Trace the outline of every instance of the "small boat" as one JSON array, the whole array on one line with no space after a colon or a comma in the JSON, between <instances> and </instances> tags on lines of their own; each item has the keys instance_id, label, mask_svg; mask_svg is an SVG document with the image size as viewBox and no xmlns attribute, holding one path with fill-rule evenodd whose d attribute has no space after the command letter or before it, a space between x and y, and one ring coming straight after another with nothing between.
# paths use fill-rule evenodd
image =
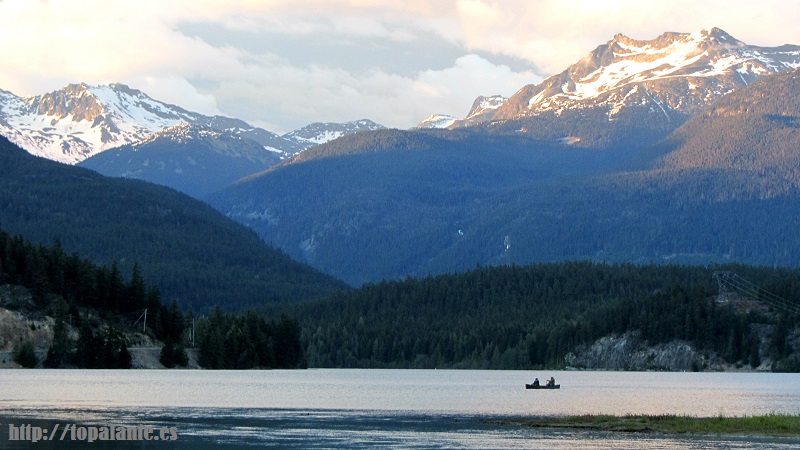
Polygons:
<instances>
[{"instance_id":1,"label":"small boat","mask_svg":"<svg viewBox=\"0 0 800 450\"><path fill-rule=\"evenodd\" d=\"M525 387L527 389L560 389L560 384L552 385L553 386L542 385L526 384Z\"/></svg>"}]
</instances>

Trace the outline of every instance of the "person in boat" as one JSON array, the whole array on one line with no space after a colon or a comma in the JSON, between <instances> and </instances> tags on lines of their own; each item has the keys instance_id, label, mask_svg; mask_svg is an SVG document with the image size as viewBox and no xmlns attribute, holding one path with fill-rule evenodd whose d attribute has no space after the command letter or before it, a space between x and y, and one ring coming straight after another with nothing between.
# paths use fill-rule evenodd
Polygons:
<instances>
[{"instance_id":1,"label":"person in boat","mask_svg":"<svg viewBox=\"0 0 800 450\"><path fill-rule=\"evenodd\" d=\"M534 387L538 387L540 386L540 382L539 382L538 378L535 378L534 383L533 381L533 385Z\"/></svg>"},{"instance_id":2,"label":"person in boat","mask_svg":"<svg viewBox=\"0 0 800 450\"><path fill-rule=\"evenodd\" d=\"M547 380L546 385L547 387L551 387L555 385L555 382L554 377L551 377L551 378Z\"/></svg>"}]
</instances>

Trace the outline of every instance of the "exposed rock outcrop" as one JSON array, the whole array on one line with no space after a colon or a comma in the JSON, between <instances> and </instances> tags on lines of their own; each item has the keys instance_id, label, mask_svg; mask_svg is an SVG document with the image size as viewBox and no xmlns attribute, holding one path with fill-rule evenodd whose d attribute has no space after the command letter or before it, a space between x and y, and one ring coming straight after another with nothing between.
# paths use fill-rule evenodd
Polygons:
<instances>
[{"instance_id":1,"label":"exposed rock outcrop","mask_svg":"<svg viewBox=\"0 0 800 450\"><path fill-rule=\"evenodd\" d=\"M675 340L666 344L650 345L647 341L642 339L638 332L630 332L619 336L614 335L601 338L590 346L581 346L573 353L568 353L565 357L565 362L569 367L584 369L619 370L659 370L680 371L703 370L726 370L726 364L716 355L697 351L692 344L684 341Z\"/></svg>"}]
</instances>

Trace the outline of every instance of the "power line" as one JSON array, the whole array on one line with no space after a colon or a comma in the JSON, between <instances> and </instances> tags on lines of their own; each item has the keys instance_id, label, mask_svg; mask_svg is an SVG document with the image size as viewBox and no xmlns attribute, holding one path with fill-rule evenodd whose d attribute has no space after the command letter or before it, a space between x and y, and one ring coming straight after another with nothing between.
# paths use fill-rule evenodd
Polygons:
<instances>
[{"instance_id":1,"label":"power line","mask_svg":"<svg viewBox=\"0 0 800 450\"><path fill-rule=\"evenodd\" d=\"M757 301L763 302L773 307L795 314L800 314L800 306L761 288L760 287L730 271L718 271L713 273L718 283L720 295L734 292Z\"/></svg>"}]
</instances>

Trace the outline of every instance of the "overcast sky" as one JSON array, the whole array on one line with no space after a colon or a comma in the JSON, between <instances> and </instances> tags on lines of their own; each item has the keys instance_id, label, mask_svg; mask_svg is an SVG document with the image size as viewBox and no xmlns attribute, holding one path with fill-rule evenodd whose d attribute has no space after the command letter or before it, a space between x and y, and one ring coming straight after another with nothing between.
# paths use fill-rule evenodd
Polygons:
<instances>
[{"instance_id":1,"label":"overcast sky","mask_svg":"<svg viewBox=\"0 0 800 450\"><path fill-rule=\"evenodd\" d=\"M238 118L282 134L315 121L346 121L368 118L390 127L410 128L434 112L464 117L476 96L498 94L509 96L523 86L559 72L619 32L636 39L652 39L666 31L689 32L717 26L750 45L773 46L799 43L800 2L783 0L375 0L201 0L68 1L0 0L0 88L24 97L54 91L70 83L104 84L118 82L141 90L156 99L205 114L220 114Z\"/></svg>"}]
</instances>

